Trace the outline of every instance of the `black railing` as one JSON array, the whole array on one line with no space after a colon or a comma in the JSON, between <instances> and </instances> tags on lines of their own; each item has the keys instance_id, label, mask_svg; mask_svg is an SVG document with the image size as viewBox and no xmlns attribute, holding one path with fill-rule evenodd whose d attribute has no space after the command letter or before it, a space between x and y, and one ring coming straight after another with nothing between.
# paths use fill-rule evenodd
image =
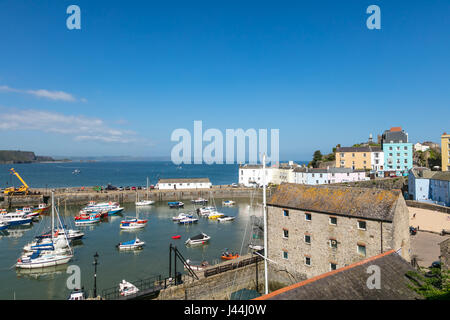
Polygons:
<instances>
[{"instance_id":1,"label":"black railing","mask_svg":"<svg viewBox=\"0 0 450 320\"><path fill-rule=\"evenodd\" d=\"M132 299L142 298L156 293L165 288L170 284L167 278L163 279L160 275L149 278L132 281L129 282L139 289L137 293L124 296L120 293L119 288L119 283L117 286L110 288L102 290L102 298L107 300Z\"/></svg>"},{"instance_id":2,"label":"black railing","mask_svg":"<svg viewBox=\"0 0 450 320\"><path fill-rule=\"evenodd\" d=\"M255 257L245 259L238 262L232 263L231 263L213 268L208 269L204 271L204 277L208 277L210 276L219 274L228 271L239 268L256 263L257 261L261 261L263 259L259 256L255 256Z\"/></svg>"}]
</instances>

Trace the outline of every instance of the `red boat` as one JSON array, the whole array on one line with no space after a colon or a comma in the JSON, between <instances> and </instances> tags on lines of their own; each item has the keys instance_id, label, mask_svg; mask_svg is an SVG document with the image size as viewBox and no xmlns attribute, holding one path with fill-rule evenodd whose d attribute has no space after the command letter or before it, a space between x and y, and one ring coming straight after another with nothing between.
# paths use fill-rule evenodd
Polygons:
<instances>
[{"instance_id":1,"label":"red boat","mask_svg":"<svg viewBox=\"0 0 450 320\"><path fill-rule=\"evenodd\" d=\"M172 236L172 239L180 239L181 237L181 235L176 235L178 236Z\"/></svg>"},{"instance_id":2,"label":"red boat","mask_svg":"<svg viewBox=\"0 0 450 320\"><path fill-rule=\"evenodd\" d=\"M230 260L235 259L239 257L239 255L240 254L236 253L234 255L230 253L226 253L222 254L221 258L224 260Z\"/></svg>"}]
</instances>

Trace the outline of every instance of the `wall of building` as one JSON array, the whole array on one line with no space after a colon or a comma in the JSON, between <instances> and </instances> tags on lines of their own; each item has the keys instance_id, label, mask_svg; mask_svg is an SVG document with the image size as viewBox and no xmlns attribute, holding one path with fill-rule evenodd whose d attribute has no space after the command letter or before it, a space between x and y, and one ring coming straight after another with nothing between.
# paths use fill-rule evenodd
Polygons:
<instances>
[{"instance_id":1,"label":"wall of building","mask_svg":"<svg viewBox=\"0 0 450 320\"><path fill-rule=\"evenodd\" d=\"M391 247L398 242L394 241L392 223L361 219L311 212L312 217L311 221L305 220L305 211L289 209L289 217L284 216L283 208L268 206L268 257L275 262L279 268L285 268L290 272L306 276L308 278L330 271L330 262L335 263L339 268L391 249ZM364 257L358 253L358 244L366 246L366 253ZM358 220L366 221L366 230L358 230ZM330 248L330 239L335 239L338 243L338 249ZM337 226L331 225L329 221L330 216L337 217ZM311 244L305 243L305 235L311 235ZM311 266L305 265L305 257L311 257ZM284 237L283 230L288 230L288 238ZM288 253L288 259L283 258L283 251Z\"/></svg>"},{"instance_id":2,"label":"wall of building","mask_svg":"<svg viewBox=\"0 0 450 320\"><path fill-rule=\"evenodd\" d=\"M184 182L182 183L158 183L156 187L160 190L166 190L187 189L206 189L211 188L212 184L209 182L194 182L186 183L188 182Z\"/></svg>"},{"instance_id":3,"label":"wall of building","mask_svg":"<svg viewBox=\"0 0 450 320\"><path fill-rule=\"evenodd\" d=\"M335 157L336 155L336 167L340 167L358 169L371 169L371 153L367 151L368 152L336 152Z\"/></svg>"},{"instance_id":4,"label":"wall of building","mask_svg":"<svg viewBox=\"0 0 450 320\"><path fill-rule=\"evenodd\" d=\"M437 202L437 204L446 206L450 206L450 181L430 179L429 182L431 199Z\"/></svg>"},{"instance_id":5,"label":"wall of building","mask_svg":"<svg viewBox=\"0 0 450 320\"><path fill-rule=\"evenodd\" d=\"M448 135L442 135L441 138L441 151L442 167L442 171L450 171L450 134Z\"/></svg>"},{"instance_id":6,"label":"wall of building","mask_svg":"<svg viewBox=\"0 0 450 320\"><path fill-rule=\"evenodd\" d=\"M395 171L397 175L402 175L407 173L409 169L411 169L413 165L413 145L410 143L384 143L383 146L385 169L385 171Z\"/></svg>"},{"instance_id":7,"label":"wall of building","mask_svg":"<svg viewBox=\"0 0 450 320\"><path fill-rule=\"evenodd\" d=\"M424 179L416 178L412 172L410 172L408 176L408 192L411 197L412 197L412 200L421 201L429 200L430 199L429 190L429 179Z\"/></svg>"}]
</instances>

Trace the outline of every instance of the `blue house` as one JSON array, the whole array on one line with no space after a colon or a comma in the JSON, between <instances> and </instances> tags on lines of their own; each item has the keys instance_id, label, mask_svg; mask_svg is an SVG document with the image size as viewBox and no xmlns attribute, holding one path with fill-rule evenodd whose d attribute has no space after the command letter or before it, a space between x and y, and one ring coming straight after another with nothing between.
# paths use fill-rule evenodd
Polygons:
<instances>
[{"instance_id":1,"label":"blue house","mask_svg":"<svg viewBox=\"0 0 450 320\"><path fill-rule=\"evenodd\" d=\"M409 171L408 180L408 188L409 198L413 200L434 203L441 205L450 207L450 172L432 171L427 168L414 168Z\"/></svg>"},{"instance_id":2,"label":"blue house","mask_svg":"<svg viewBox=\"0 0 450 320\"><path fill-rule=\"evenodd\" d=\"M384 132L381 139L381 143L384 154L385 172L390 175L394 174L398 176L404 175L408 175L408 171L413 167L413 144L408 142L408 134L400 127L394 127Z\"/></svg>"}]
</instances>

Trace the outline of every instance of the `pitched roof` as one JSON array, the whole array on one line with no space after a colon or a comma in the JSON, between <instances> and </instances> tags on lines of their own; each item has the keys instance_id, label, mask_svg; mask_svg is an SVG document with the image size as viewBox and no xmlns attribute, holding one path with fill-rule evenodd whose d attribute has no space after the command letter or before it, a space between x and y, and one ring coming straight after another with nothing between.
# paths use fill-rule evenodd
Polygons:
<instances>
[{"instance_id":1,"label":"pitched roof","mask_svg":"<svg viewBox=\"0 0 450 320\"><path fill-rule=\"evenodd\" d=\"M159 178L158 183L208 183L210 182L209 178L174 178L172 179L160 179Z\"/></svg>"},{"instance_id":2,"label":"pitched roof","mask_svg":"<svg viewBox=\"0 0 450 320\"><path fill-rule=\"evenodd\" d=\"M414 271L411 265L402 258L393 250L392 250L356 263L312 278L281 289L255 299L256 300L405 300L424 299L410 287L413 283L409 281L405 274L409 271ZM381 276L380 289L369 289L366 283L371 274L367 272L370 265L375 265L379 267Z\"/></svg>"},{"instance_id":3,"label":"pitched roof","mask_svg":"<svg viewBox=\"0 0 450 320\"><path fill-rule=\"evenodd\" d=\"M275 206L310 211L355 217L392 222L396 201L402 196L400 190L386 190L371 188L364 188L324 185L316 185L312 186L306 185L287 183L282 183L276 190L268 202L268 206Z\"/></svg>"},{"instance_id":4,"label":"pitched roof","mask_svg":"<svg viewBox=\"0 0 450 320\"><path fill-rule=\"evenodd\" d=\"M364 146L362 147L342 147L336 148L336 152L371 152L371 148L368 146Z\"/></svg>"},{"instance_id":5,"label":"pitched roof","mask_svg":"<svg viewBox=\"0 0 450 320\"><path fill-rule=\"evenodd\" d=\"M429 179L433 180L450 181L450 171L432 171L427 168L418 167L410 169L410 171L414 176L417 179Z\"/></svg>"}]
</instances>

